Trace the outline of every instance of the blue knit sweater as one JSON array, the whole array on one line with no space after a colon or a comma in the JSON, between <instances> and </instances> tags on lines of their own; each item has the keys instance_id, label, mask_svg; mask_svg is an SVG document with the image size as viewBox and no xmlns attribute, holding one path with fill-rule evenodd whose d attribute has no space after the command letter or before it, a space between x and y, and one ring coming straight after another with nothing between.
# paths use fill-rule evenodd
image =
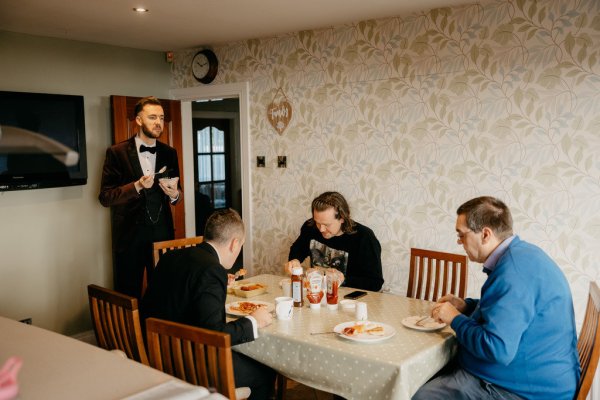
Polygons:
<instances>
[{"instance_id":1,"label":"blue knit sweater","mask_svg":"<svg viewBox=\"0 0 600 400\"><path fill-rule=\"evenodd\" d=\"M572 400L579 377L579 360L576 345L577 341L571 293L567 281L558 266L539 248L515 237L482 287L480 300L467 299L468 312L455 318L451 325L455 332L459 343L458 357L461 367L470 373L528 399Z\"/></svg>"}]
</instances>

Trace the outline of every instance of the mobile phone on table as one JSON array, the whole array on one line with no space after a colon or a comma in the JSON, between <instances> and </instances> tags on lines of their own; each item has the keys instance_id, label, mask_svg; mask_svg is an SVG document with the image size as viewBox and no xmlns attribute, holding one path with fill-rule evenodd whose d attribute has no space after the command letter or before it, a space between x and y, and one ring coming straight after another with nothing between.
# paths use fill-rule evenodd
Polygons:
<instances>
[{"instance_id":1,"label":"mobile phone on table","mask_svg":"<svg viewBox=\"0 0 600 400\"><path fill-rule=\"evenodd\" d=\"M358 291L354 291L345 295L344 294L344 298L351 299L358 299L368 294L366 293L368 292L356 290Z\"/></svg>"}]
</instances>

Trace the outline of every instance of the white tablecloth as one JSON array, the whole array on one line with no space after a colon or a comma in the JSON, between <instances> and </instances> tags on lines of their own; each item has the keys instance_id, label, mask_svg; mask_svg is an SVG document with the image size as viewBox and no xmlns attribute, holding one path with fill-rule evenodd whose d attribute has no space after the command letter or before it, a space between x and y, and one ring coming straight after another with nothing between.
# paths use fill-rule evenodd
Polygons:
<instances>
[{"instance_id":1,"label":"white tablecloth","mask_svg":"<svg viewBox=\"0 0 600 400\"><path fill-rule=\"evenodd\" d=\"M350 341L332 334L310 335L311 332L331 331L336 324L354 320L354 311L348 311L339 307L337 311L331 311L324 307L317 311L311 310L305 302L305 307L294 309L293 319L289 321L274 320L273 324L260 330L258 340L233 347L235 351L245 354L306 385L340 395L349 400L410 399L417 389L449 361L455 349L455 335L449 327L433 332L422 332L409 329L402 325L401 320L407 316L428 314L432 303L389 294L371 292L359 300L367 303L369 320L390 325L397 331L396 335L385 341L367 344ZM245 281L267 284L269 292L251 299L273 302L275 297L283 295L278 284L282 277L272 275L258 275ZM340 288L340 298L354 289ZM228 295L228 302L243 300L233 295Z\"/></svg>"},{"instance_id":2,"label":"white tablecloth","mask_svg":"<svg viewBox=\"0 0 600 400\"><path fill-rule=\"evenodd\" d=\"M159 371L116 354L60 334L34 326L24 324L4 317L0 317L0 367L10 356L17 356L24 361L18 375L19 391L19 399L26 400L48 399L75 400L116 400L142 392L148 395L152 392L151 388L158 386L163 389L172 380L181 393L187 384ZM195 394L192 399L203 399L207 396L206 389L195 387L188 391ZM224 398L217 395L209 398Z\"/></svg>"}]
</instances>

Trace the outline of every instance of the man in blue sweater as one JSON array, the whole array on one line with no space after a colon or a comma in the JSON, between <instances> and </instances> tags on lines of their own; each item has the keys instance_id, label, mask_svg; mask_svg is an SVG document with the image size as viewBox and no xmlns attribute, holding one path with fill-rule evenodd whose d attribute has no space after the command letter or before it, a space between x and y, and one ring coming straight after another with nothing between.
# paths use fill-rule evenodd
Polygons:
<instances>
[{"instance_id":1,"label":"man in blue sweater","mask_svg":"<svg viewBox=\"0 0 600 400\"><path fill-rule=\"evenodd\" d=\"M512 219L509 208L501 201L492 197L479 197L466 202L458 208L456 226L458 243L462 244L470 260L483 264L483 271L489 276L481 289L481 299L461 299L451 295L444 296L432 307L432 317L449 324L455 332L459 346L455 362L446 371L424 385L412 398L418 400L454 399L538 399L569 400L573 399L580 372L572 299L568 283L558 266L540 248L519 239L512 231Z\"/></svg>"}]
</instances>

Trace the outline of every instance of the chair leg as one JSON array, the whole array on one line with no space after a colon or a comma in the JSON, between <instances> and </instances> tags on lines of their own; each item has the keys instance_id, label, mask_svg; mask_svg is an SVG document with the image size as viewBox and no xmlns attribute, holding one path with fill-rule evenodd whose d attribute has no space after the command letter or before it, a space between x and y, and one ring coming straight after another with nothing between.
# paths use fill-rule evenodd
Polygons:
<instances>
[{"instance_id":1,"label":"chair leg","mask_svg":"<svg viewBox=\"0 0 600 400\"><path fill-rule=\"evenodd\" d=\"M287 378L283 375L279 373L278 373L276 377L276 400L284 400L285 398L285 393L287 385Z\"/></svg>"}]
</instances>

